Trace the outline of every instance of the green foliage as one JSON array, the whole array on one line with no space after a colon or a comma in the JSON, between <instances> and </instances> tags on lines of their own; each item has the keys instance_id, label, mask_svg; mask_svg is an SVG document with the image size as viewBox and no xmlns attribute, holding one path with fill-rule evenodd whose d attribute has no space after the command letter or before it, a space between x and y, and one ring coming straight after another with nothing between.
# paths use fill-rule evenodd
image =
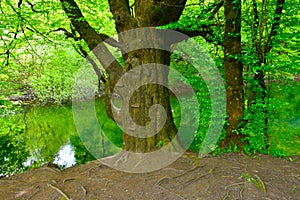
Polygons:
<instances>
[{"instance_id":1,"label":"green foliage","mask_svg":"<svg viewBox=\"0 0 300 200\"><path fill-rule=\"evenodd\" d=\"M270 113L272 114L270 117L269 134L270 132L270 154L277 156L283 156L300 155L300 105L300 96L298 95L300 92L300 82L292 82L285 84L275 83L270 89L271 93L270 108Z\"/></svg>"},{"instance_id":2,"label":"green foliage","mask_svg":"<svg viewBox=\"0 0 300 200\"><path fill-rule=\"evenodd\" d=\"M267 104L266 103L262 103L258 100L250 107L246 107L245 114L245 123L241 124L243 135L244 133L249 144L245 147L245 151L250 154L257 153L268 153L274 156L285 157L300 154L299 142L300 140L300 114L299 116L300 100L298 95L299 93L299 82L291 81L287 83L275 82L269 84L269 96ZM267 128L264 120L268 119ZM265 113L266 109L268 113Z\"/></svg>"},{"instance_id":3,"label":"green foliage","mask_svg":"<svg viewBox=\"0 0 300 200\"><path fill-rule=\"evenodd\" d=\"M222 148L218 145L217 146L213 152L213 156L214 155L220 156L221 154L232 153L232 152L237 153L239 152L238 146L235 144L233 145L232 145L228 147ZM224 133L219 140L220 143L223 139L224 139L226 134L224 129Z\"/></svg>"},{"instance_id":4,"label":"green foliage","mask_svg":"<svg viewBox=\"0 0 300 200\"><path fill-rule=\"evenodd\" d=\"M297 140L299 140L298 132L296 124L288 126L286 121L281 119L291 116L298 118L296 113L291 111L285 112L280 115L278 113L280 109L285 109L285 103L296 105L291 101L290 94L294 93L296 89L294 83L288 86L284 83L293 81L295 74L299 74L299 49L294 45L299 41L295 36L299 35L300 27L296 21L300 21L297 12L299 5L291 1L286 1L284 7L283 14L280 21L280 27L277 31L277 34L272 41L271 46L271 51L264 56L265 60L260 59L260 53L257 44L261 50L266 47L271 27L275 23L274 16L276 1L269 2L263 7L261 2L257 1L258 17L258 22L261 27L258 29L254 29L253 12L253 2L243 2L243 9L247 12L243 12L242 21L243 28L242 30L243 62L245 69L244 74L246 98L245 121L241 126L243 134L245 134L249 144L245 149L249 154L257 152L264 153L269 153L275 156L286 156L299 154ZM265 75L267 86L267 91L263 91L263 88L259 86L258 80L254 80L254 76L258 71L262 71ZM249 99L254 92L256 96L250 107ZM292 148L288 148L279 141L285 141L290 140L289 146ZM266 97L263 101L263 92L266 92ZM265 8L265 15L260 14Z\"/></svg>"},{"instance_id":5,"label":"green foliage","mask_svg":"<svg viewBox=\"0 0 300 200\"><path fill-rule=\"evenodd\" d=\"M42 103L54 103L59 104L70 101L72 97L73 88L74 84L74 75L77 70L80 66L82 59L73 51L69 48L62 49L47 50L48 54L44 59L49 60L45 66L40 67L40 71L36 71L30 78L29 82L29 86L33 89L38 101Z\"/></svg>"},{"instance_id":6,"label":"green foliage","mask_svg":"<svg viewBox=\"0 0 300 200\"><path fill-rule=\"evenodd\" d=\"M184 141L184 137L195 137L189 149L196 152L200 150L201 144L205 137L209 126L211 115L211 104L210 95L206 84L200 75L199 75L197 70L191 65L185 61L180 58L175 52L171 57L172 58L171 67L178 72L183 76L183 78L177 77L172 74L171 73L170 77L174 78L169 80L171 86L181 81L183 84L190 85L193 89L196 95L199 105L198 110L193 107L189 106L188 102L186 109L189 111L185 113L180 113L180 110L184 109L179 107L178 102L171 99L171 104L173 111L173 116L175 120L175 125L179 126L180 120L181 115L189 115L188 119L191 121L186 121L180 126L184 128L184 131L187 135L182 138ZM199 125L197 132L193 133L189 132L190 127L195 127L198 123ZM197 116L196 112L200 113L200 118L196 120L193 120L193 116ZM188 95L184 100L186 103L190 100ZM194 122L195 124L190 123Z\"/></svg>"},{"instance_id":7,"label":"green foliage","mask_svg":"<svg viewBox=\"0 0 300 200\"><path fill-rule=\"evenodd\" d=\"M267 117L265 111L266 105L265 103L261 103L261 101L256 100L255 104L253 104L249 107L246 108L245 113L244 120L244 124L241 124L242 128L242 134L246 135L246 139L249 144L245 147L245 151L250 154L253 153L259 152L260 153L267 153L267 147L269 144L267 143L268 139L267 125L266 125L265 121Z\"/></svg>"},{"instance_id":8,"label":"green foliage","mask_svg":"<svg viewBox=\"0 0 300 200\"><path fill-rule=\"evenodd\" d=\"M26 137L24 133L24 125L20 124L18 120L14 119L12 115L16 112L20 112L16 107L11 109L9 103L1 101L1 105L0 122L0 176L16 173L22 172L25 168L24 163L26 160L28 153L25 147L25 139ZM5 114L5 118L3 117Z\"/></svg>"}]
</instances>

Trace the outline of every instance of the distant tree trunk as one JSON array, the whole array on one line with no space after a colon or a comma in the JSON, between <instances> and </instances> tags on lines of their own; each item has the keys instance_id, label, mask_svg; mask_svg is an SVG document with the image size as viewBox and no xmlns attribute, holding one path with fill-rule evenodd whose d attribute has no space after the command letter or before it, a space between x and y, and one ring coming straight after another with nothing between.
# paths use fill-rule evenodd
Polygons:
<instances>
[{"instance_id":1,"label":"distant tree trunk","mask_svg":"<svg viewBox=\"0 0 300 200\"><path fill-rule=\"evenodd\" d=\"M262 0L261 17L260 21L259 18L259 14L256 0L252 0L253 12L253 21L252 36L252 40L253 46L256 51L257 61L254 65L261 67L261 69L257 70L254 75L254 79L257 84L258 85L254 85L251 89L251 94L249 98L249 101L250 105L254 103L255 103L255 99L260 98L263 104L264 103L265 103L266 94L267 92L267 88L264 81L265 73L265 72L262 68L262 64L267 62L266 61L266 54L264 46L265 46L264 42L265 38L264 39L265 26L267 26L265 18L265 14L266 10L265 0ZM257 94L257 87L261 88L261 92Z\"/></svg>"},{"instance_id":2,"label":"distant tree trunk","mask_svg":"<svg viewBox=\"0 0 300 200\"><path fill-rule=\"evenodd\" d=\"M255 49L258 60L256 64L258 66L262 66L262 64L267 64L267 60L266 58L267 54L271 51L272 47L273 41L278 32L279 27L285 0L277 0L277 2L272 25L269 33L267 33L264 27L268 26L265 14L266 12L266 2L263 0L262 3L262 8L261 19L259 19L258 9L256 0L252 0L253 8L253 25L252 42ZM259 87L262 89L261 97L264 104L267 92L267 88L265 82L265 71L262 69L255 71L254 79L257 81ZM258 94L257 92L252 92L249 100L251 104Z\"/></svg>"},{"instance_id":3,"label":"distant tree trunk","mask_svg":"<svg viewBox=\"0 0 300 200\"><path fill-rule=\"evenodd\" d=\"M228 124L226 127L226 137L221 145L225 147L231 146L233 144L237 144L239 149L243 149L244 143L240 140L243 136L240 132L239 128L239 124L243 121L244 111L244 102L243 79L243 66L241 60L241 0L224 0L225 18L225 22L224 45L224 65L225 69L226 89L226 96L228 119Z\"/></svg>"},{"instance_id":4,"label":"distant tree trunk","mask_svg":"<svg viewBox=\"0 0 300 200\"><path fill-rule=\"evenodd\" d=\"M273 21L269 34L266 29L264 28L268 26L268 21L266 18L267 6L267 2L264 0L262 0L261 14L261 18L259 17L259 13L257 4L257 0L252 0L253 12L252 44L256 52L257 61L255 65L260 67L260 69L256 71L254 75L254 79L256 84L251 87L251 91L249 98L249 106L250 108L258 102L262 104L266 104L266 101L268 90L267 86L265 82L265 77L266 71L263 67L263 64L267 66L267 54L271 51L272 47L273 41L278 32L279 27L285 0L277 0ZM266 136L265 143L268 148L268 111L266 107L262 107L262 112L265 116L264 129Z\"/></svg>"}]
</instances>

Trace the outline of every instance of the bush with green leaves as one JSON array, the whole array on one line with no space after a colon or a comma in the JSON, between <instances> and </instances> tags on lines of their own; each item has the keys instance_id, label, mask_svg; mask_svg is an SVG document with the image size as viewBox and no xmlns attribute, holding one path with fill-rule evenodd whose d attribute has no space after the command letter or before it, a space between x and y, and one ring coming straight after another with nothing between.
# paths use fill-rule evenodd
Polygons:
<instances>
[{"instance_id":1,"label":"bush with green leaves","mask_svg":"<svg viewBox=\"0 0 300 200\"><path fill-rule=\"evenodd\" d=\"M39 102L46 103L57 103L59 104L70 101L72 96L74 81L74 77L81 64L83 58L80 58L72 49L68 48L61 49L54 49L50 51L48 55L45 59L48 60L45 65L41 69L41 71L36 71L31 77L29 82L30 86L33 90L36 97Z\"/></svg>"}]
</instances>

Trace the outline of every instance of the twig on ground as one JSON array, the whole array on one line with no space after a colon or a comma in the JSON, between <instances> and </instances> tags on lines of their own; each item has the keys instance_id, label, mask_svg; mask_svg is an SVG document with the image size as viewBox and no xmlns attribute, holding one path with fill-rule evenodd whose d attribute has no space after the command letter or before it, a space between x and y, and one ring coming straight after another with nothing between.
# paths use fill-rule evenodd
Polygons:
<instances>
[{"instance_id":1,"label":"twig on ground","mask_svg":"<svg viewBox=\"0 0 300 200\"><path fill-rule=\"evenodd\" d=\"M64 183L68 181L76 180L76 178L67 178L63 180L63 184Z\"/></svg>"},{"instance_id":2,"label":"twig on ground","mask_svg":"<svg viewBox=\"0 0 300 200\"><path fill-rule=\"evenodd\" d=\"M35 186L34 190L35 189L37 190L31 194L28 198L28 200L32 199L34 195L35 196L39 191L40 193L40 187L39 185Z\"/></svg>"},{"instance_id":3,"label":"twig on ground","mask_svg":"<svg viewBox=\"0 0 300 200\"><path fill-rule=\"evenodd\" d=\"M260 184L258 185L257 185L262 191L266 193L266 190L264 182L263 182L259 176L255 174L256 175L254 175ZM259 187L260 185L261 187L262 188Z\"/></svg>"},{"instance_id":4,"label":"twig on ground","mask_svg":"<svg viewBox=\"0 0 300 200\"><path fill-rule=\"evenodd\" d=\"M222 199L218 191L216 191L218 196L218 200L222 200Z\"/></svg>"},{"instance_id":5,"label":"twig on ground","mask_svg":"<svg viewBox=\"0 0 300 200\"><path fill-rule=\"evenodd\" d=\"M210 185L209 183L206 189L205 188L205 193L208 193L210 186Z\"/></svg>"},{"instance_id":6,"label":"twig on ground","mask_svg":"<svg viewBox=\"0 0 300 200\"><path fill-rule=\"evenodd\" d=\"M202 174L195 178L191 180L185 182L185 184L191 183L195 183L197 181L201 178L206 176L207 175L212 174L215 168L213 168L209 170L210 171L204 174Z\"/></svg>"},{"instance_id":7,"label":"twig on ground","mask_svg":"<svg viewBox=\"0 0 300 200\"><path fill-rule=\"evenodd\" d=\"M225 185L225 190L227 190L227 188L234 186L245 184L247 182L238 182L240 183L236 183L226 186Z\"/></svg>"},{"instance_id":8,"label":"twig on ground","mask_svg":"<svg viewBox=\"0 0 300 200\"><path fill-rule=\"evenodd\" d=\"M87 195L87 191L84 187L84 186L81 185L81 189L83 190L85 197Z\"/></svg>"},{"instance_id":9,"label":"twig on ground","mask_svg":"<svg viewBox=\"0 0 300 200\"><path fill-rule=\"evenodd\" d=\"M66 200L73 200L67 196L69 195L66 195L63 191L56 187L51 184L48 184L48 187L50 187L55 190L63 196L64 196Z\"/></svg>"},{"instance_id":10,"label":"twig on ground","mask_svg":"<svg viewBox=\"0 0 300 200\"><path fill-rule=\"evenodd\" d=\"M297 177L300 175L294 175L294 177L300 181L300 177Z\"/></svg>"},{"instance_id":11,"label":"twig on ground","mask_svg":"<svg viewBox=\"0 0 300 200\"><path fill-rule=\"evenodd\" d=\"M85 170L79 174L83 174L90 171L91 170L95 168L103 166L103 164L101 163L99 164L97 164L97 165L90 168L86 170ZM88 175L89 177L89 174Z\"/></svg>"},{"instance_id":12,"label":"twig on ground","mask_svg":"<svg viewBox=\"0 0 300 200\"><path fill-rule=\"evenodd\" d=\"M163 181L167 179L168 180L172 179L169 177L164 177L160 179L153 185L156 185L160 186L160 185Z\"/></svg>"},{"instance_id":13,"label":"twig on ground","mask_svg":"<svg viewBox=\"0 0 300 200\"><path fill-rule=\"evenodd\" d=\"M201 166L196 166L190 169L185 171L181 174L178 175L174 177L171 178L174 179L175 179L185 175L188 173L189 173L199 168L201 168L205 166L205 165Z\"/></svg>"},{"instance_id":14,"label":"twig on ground","mask_svg":"<svg viewBox=\"0 0 300 200\"><path fill-rule=\"evenodd\" d=\"M240 199L243 200L243 192L245 188L244 185L241 187L240 193L239 191Z\"/></svg>"},{"instance_id":15,"label":"twig on ground","mask_svg":"<svg viewBox=\"0 0 300 200\"><path fill-rule=\"evenodd\" d=\"M173 192L170 190L161 185L158 185L160 189L162 189L174 195L175 195L181 199L185 199L185 198L178 194L174 192Z\"/></svg>"},{"instance_id":16,"label":"twig on ground","mask_svg":"<svg viewBox=\"0 0 300 200\"><path fill-rule=\"evenodd\" d=\"M229 196L229 194L230 190L228 190L225 196L222 200L226 200Z\"/></svg>"}]
</instances>

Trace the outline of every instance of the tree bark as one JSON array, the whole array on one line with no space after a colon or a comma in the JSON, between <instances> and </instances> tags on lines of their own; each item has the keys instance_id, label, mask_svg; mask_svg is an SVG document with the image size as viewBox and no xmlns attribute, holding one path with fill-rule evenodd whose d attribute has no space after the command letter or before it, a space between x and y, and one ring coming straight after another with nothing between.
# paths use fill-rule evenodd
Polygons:
<instances>
[{"instance_id":1,"label":"tree bark","mask_svg":"<svg viewBox=\"0 0 300 200\"><path fill-rule=\"evenodd\" d=\"M149 152L157 149L170 143L172 139L176 139L177 130L174 124L171 109L169 97L169 90L164 86L156 84L147 84L137 89L130 98L129 105L129 112L133 122L138 125L144 127L152 120L156 123L151 131L150 135L143 138L136 137L129 134L123 130L124 149L133 152ZM115 20L118 33L135 28L148 27L154 27L167 24L178 20L185 6L186 0L174 0L152 1L144 0L136 1L134 7L135 12L133 17L130 11L128 1L116 0L109 0L110 8ZM156 49L141 49L123 54L125 65L123 69L123 74L143 64L152 63L157 63L169 66L170 62L170 53L168 52ZM168 83L168 71L159 67L153 67L150 74L143 74L143 70L139 70L132 79L142 83L148 76L155 78L157 83L163 83L166 87ZM154 104L158 104L165 108L166 116L166 122L159 131L159 122L162 117L160 112L154 112L154 118L150 120L149 113L150 109ZM134 129L134 125L128 123L128 119L121 116L115 119L124 126ZM145 41L150 42L157 41L157 35L149 33L149 35L145 35ZM129 44L128 38L119 38L120 43ZM125 84L134 86L134 83L130 83L129 79ZM137 135L142 134L136 131Z\"/></svg>"},{"instance_id":2,"label":"tree bark","mask_svg":"<svg viewBox=\"0 0 300 200\"><path fill-rule=\"evenodd\" d=\"M244 144L241 140L244 136L240 133L239 126L243 120L244 112L244 102L243 79L243 66L241 60L241 0L224 0L225 18L225 22L224 45L224 65L225 69L226 89L226 98L228 118L228 124L226 127L226 137L221 145L225 147L231 146L234 144L236 144L240 150L243 149Z\"/></svg>"},{"instance_id":3,"label":"tree bark","mask_svg":"<svg viewBox=\"0 0 300 200\"><path fill-rule=\"evenodd\" d=\"M117 84L115 88L117 92L120 90L126 85L132 86L132 90L134 90L136 82L146 83L149 80L159 83L163 83L163 86L158 84L146 84L135 90L131 96L127 97L127 94L121 95L123 99L123 107L126 102L124 98L128 98L129 117L131 117L132 121L127 118L124 114L126 111L122 110L122 112L114 116L117 122L123 126L123 131L124 149L133 152L147 152L155 150L170 143L172 139L178 140L176 138L177 129L174 124L169 99L169 90L164 86L168 86L168 70L152 64L151 69L147 70L143 70L137 67L143 64L158 63L168 65L170 61L170 53L165 51L154 49L145 49L131 52L126 55L127 59L125 62L125 70L133 69L135 73L125 76L130 78L119 84ZM150 119L150 108L157 104L161 105L164 109L166 113L166 116L156 110L152 114L153 118ZM136 129L136 125L143 127L145 127L152 122L154 122L154 126L152 126L148 135L145 135L145 131ZM133 131L135 135L143 135L143 139L132 135L126 131ZM165 124L161 127L159 122L163 121L164 116L166 119ZM137 62L131 62L131 59L135 60Z\"/></svg>"}]
</instances>

